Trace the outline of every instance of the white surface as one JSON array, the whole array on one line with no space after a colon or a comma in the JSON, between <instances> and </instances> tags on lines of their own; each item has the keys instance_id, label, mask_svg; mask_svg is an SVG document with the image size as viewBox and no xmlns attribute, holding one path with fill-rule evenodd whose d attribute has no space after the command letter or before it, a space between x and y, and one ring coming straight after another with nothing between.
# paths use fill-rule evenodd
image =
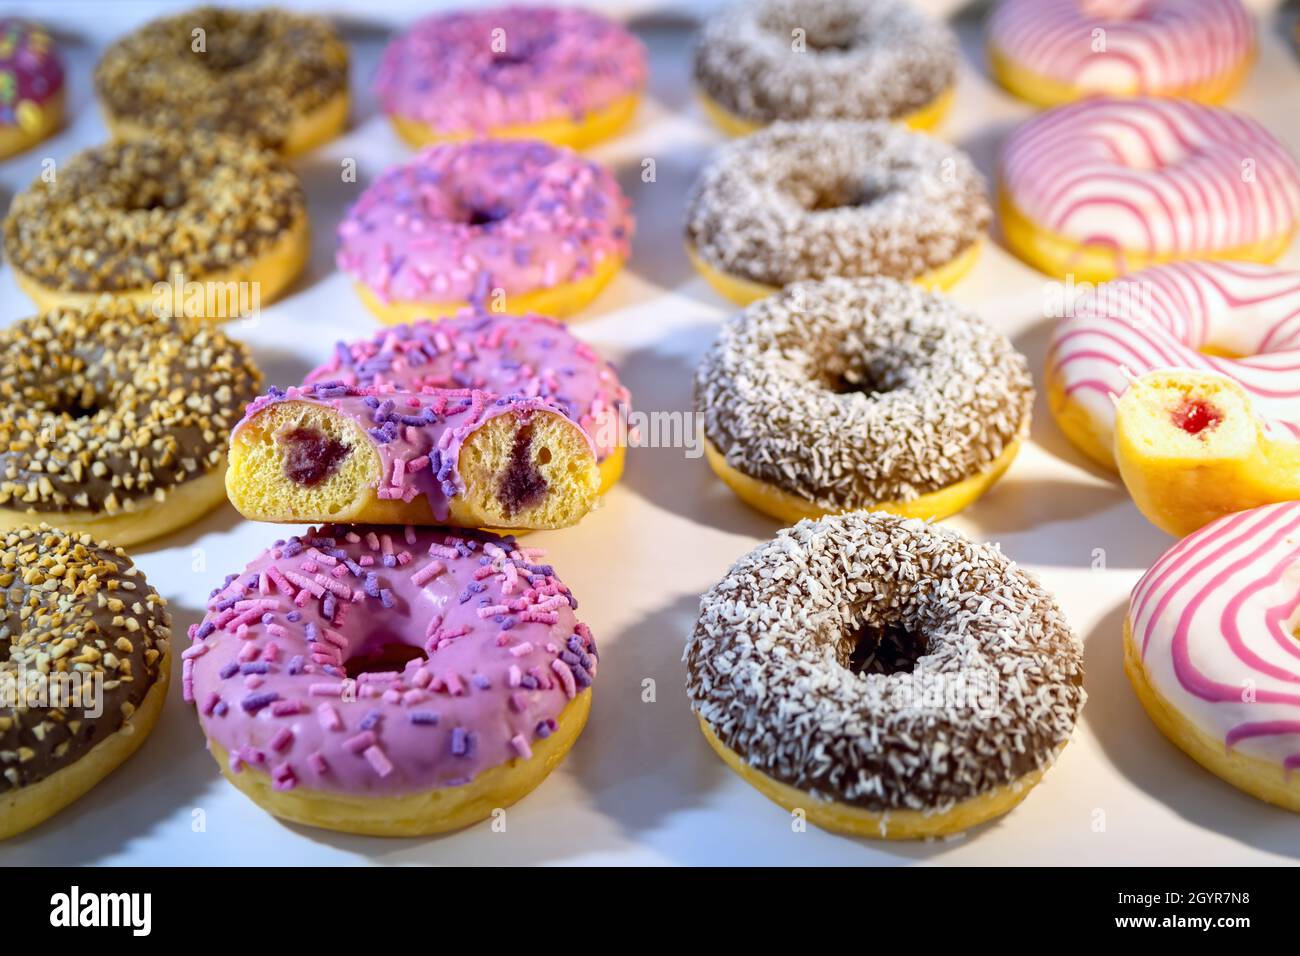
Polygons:
<instances>
[{"instance_id":1,"label":"white surface","mask_svg":"<svg viewBox=\"0 0 1300 956\"><path fill-rule=\"evenodd\" d=\"M578 529L535 536L575 593L604 653L591 722L564 766L509 813L504 834L483 825L442 839L392 841L339 835L278 823L221 780L177 685L156 732L139 754L86 797L43 826L0 847L0 863L318 864L381 863L735 863L850 864L1280 863L1300 857L1297 817L1252 800L1199 768L1160 736L1138 705L1121 670L1121 625L1128 589L1171 541L1144 521L1116 483L1089 470L1052 422L1040 399L1031 441L1003 482L951 524L979 539L997 541L1052 588L1087 646L1088 704L1072 744L1038 789L1012 814L957 841L901 845L850 839L818 831L792 832L789 817L729 772L702 741L685 701L681 652L702 592L719 579L733 560L775 532L777 524L745 508L715 479L705 463L672 449L633 449L625 479ZM683 16L642 14L632 24L652 50L651 92L630 131L592 154L614 166L636 205L638 228L631 264L585 314L577 332L620 363L639 410L689 409L692 368L729 308L694 276L680 246L684 195L710 148L719 140L688 95L687 21ZM371 14L341 18L354 51L355 122L347 135L297 163L307 189L315 235L311 267L288 299L265 310L259 326L234 330L249 342L270 383L293 384L341 338L362 337L376 326L332 265L334 226L368 180L409 153L390 131L368 91L387 25L409 19L406 13ZM173 537L133 550L149 579L170 601L178 635L199 618L209 589L284 531L243 521L227 507ZM54 140L0 166L4 198L28 184L45 156L61 160L105 135L90 98L90 69L104 40L159 10L159 4L117 3L107 24L103 4L9 3L57 23L71 66L70 126ZM993 244L954 293L1014 338L1039 377L1050 322L1042 317L1049 283ZM970 151L987 174L1004 133L1030 111L990 85L980 52L978 11L958 16L966 56L956 108L940 134ZM1261 12L1262 60L1233 106L1255 114L1300 153L1300 65L1283 32L1286 14ZM7 268L0 265L0 322L31 312ZM340 183L340 160L356 157L362 183ZM657 182L641 182L642 159L655 159ZM655 681L656 702L641 700L646 680ZM1284 261L1300 267L1300 249ZM207 829L194 832L200 810Z\"/></svg>"}]
</instances>

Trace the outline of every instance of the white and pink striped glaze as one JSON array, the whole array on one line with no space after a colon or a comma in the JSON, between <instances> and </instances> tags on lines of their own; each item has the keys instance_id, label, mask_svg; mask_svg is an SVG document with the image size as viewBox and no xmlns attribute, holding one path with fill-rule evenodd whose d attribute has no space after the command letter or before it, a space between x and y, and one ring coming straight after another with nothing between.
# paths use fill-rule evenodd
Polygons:
<instances>
[{"instance_id":1,"label":"white and pink striped glaze","mask_svg":"<svg viewBox=\"0 0 1300 956\"><path fill-rule=\"evenodd\" d=\"M1220 373L1238 382L1250 395L1273 438L1300 440L1300 273L1251 263L1192 261L1159 266L1098 287L1094 294L1082 296L1072 315L1056 325L1047 357L1048 382L1089 415L1102 446L1109 448L1116 416L1112 397L1123 393L1131 378L1157 369L1184 368ZM1241 358L1227 358L1205 354L1205 347Z\"/></svg>"},{"instance_id":2,"label":"white and pink striped glaze","mask_svg":"<svg viewBox=\"0 0 1300 956\"><path fill-rule=\"evenodd\" d=\"M1181 258L1212 257L1292 235L1300 218L1300 167L1283 145L1255 120L1229 111L1175 99L1097 97L1049 110L1014 130L1002 154L1002 188L1017 210L1039 228L1073 242L1142 255Z\"/></svg>"},{"instance_id":3,"label":"white and pink striped glaze","mask_svg":"<svg viewBox=\"0 0 1300 956\"><path fill-rule=\"evenodd\" d=\"M1134 649L1140 656L1149 684L1188 720L1207 734L1222 739L1228 749L1293 770L1300 769L1300 643L1294 632L1300 624L1300 502L1284 502L1226 516L1187 537L1161 557L1138 583L1132 594L1129 618Z\"/></svg>"},{"instance_id":4,"label":"white and pink striped glaze","mask_svg":"<svg viewBox=\"0 0 1300 956\"><path fill-rule=\"evenodd\" d=\"M1102 93L1129 94L1172 94L1209 85L1243 67L1255 51L1255 22L1239 0L1002 0L989 19L988 34L991 45L1013 64L1034 74L1075 88L1083 95ZM1104 30L1104 49L1096 49L1099 30Z\"/></svg>"}]
</instances>

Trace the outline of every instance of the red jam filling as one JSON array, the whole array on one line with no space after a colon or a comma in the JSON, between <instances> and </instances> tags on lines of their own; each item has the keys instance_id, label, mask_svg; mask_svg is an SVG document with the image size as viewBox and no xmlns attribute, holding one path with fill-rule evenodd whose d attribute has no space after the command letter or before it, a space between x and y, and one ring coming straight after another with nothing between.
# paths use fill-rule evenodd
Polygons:
<instances>
[{"instance_id":1,"label":"red jam filling","mask_svg":"<svg viewBox=\"0 0 1300 956\"><path fill-rule=\"evenodd\" d=\"M1224 419L1221 411L1203 399L1195 398L1184 398L1170 413L1174 425L1190 435L1197 436L1216 427Z\"/></svg>"},{"instance_id":2,"label":"red jam filling","mask_svg":"<svg viewBox=\"0 0 1300 956\"><path fill-rule=\"evenodd\" d=\"M315 486L335 472L350 452L350 447L342 442L312 429L299 427L279 436L278 441L287 449L283 468L286 477L298 484L308 487Z\"/></svg>"},{"instance_id":3,"label":"red jam filling","mask_svg":"<svg viewBox=\"0 0 1300 956\"><path fill-rule=\"evenodd\" d=\"M525 422L515 433L509 461L500 480L497 495L507 515L512 515L520 509L533 504L543 496L549 486L533 462L531 454L533 431L532 422Z\"/></svg>"}]
</instances>

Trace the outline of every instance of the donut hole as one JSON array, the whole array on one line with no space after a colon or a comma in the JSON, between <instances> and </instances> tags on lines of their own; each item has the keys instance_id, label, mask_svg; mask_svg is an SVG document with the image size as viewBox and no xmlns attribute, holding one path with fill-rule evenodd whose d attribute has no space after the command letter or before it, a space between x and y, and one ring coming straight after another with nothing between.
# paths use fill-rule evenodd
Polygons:
<instances>
[{"instance_id":1,"label":"donut hole","mask_svg":"<svg viewBox=\"0 0 1300 956\"><path fill-rule=\"evenodd\" d=\"M854 354L834 354L819 363L823 385L833 393L843 395L855 394L874 395L888 394L906 385L897 371L896 364L885 361L885 356L858 353Z\"/></svg>"},{"instance_id":2,"label":"donut hole","mask_svg":"<svg viewBox=\"0 0 1300 956\"><path fill-rule=\"evenodd\" d=\"M929 639L898 622L864 622L840 641L837 651L837 660L853 674L861 676L876 674L886 676L901 673L913 673L918 661L929 652Z\"/></svg>"},{"instance_id":3,"label":"donut hole","mask_svg":"<svg viewBox=\"0 0 1300 956\"><path fill-rule=\"evenodd\" d=\"M782 9L775 9L760 21L763 28L777 35L786 43L791 43L794 29L803 30L805 48L812 53L844 53L860 45L859 34L860 19L856 14L840 9L831 4L808 4L794 3Z\"/></svg>"},{"instance_id":4,"label":"donut hole","mask_svg":"<svg viewBox=\"0 0 1300 956\"><path fill-rule=\"evenodd\" d=\"M426 661L427 656L422 648L402 641L397 635L384 631L380 631L373 634L349 654L344 663L344 671L349 678L356 679L362 674L373 673L402 672L411 661Z\"/></svg>"},{"instance_id":5,"label":"donut hole","mask_svg":"<svg viewBox=\"0 0 1300 956\"><path fill-rule=\"evenodd\" d=\"M162 210L174 210L184 205L187 199L187 193L183 184L176 178L142 178L133 184L124 196L120 206L127 212Z\"/></svg>"}]
</instances>

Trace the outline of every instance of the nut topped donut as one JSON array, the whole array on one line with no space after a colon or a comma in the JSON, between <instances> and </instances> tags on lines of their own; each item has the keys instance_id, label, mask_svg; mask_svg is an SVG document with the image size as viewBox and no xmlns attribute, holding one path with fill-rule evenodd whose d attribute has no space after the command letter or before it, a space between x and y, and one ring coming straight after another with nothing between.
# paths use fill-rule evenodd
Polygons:
<instances>
[{"instance_id":1,"label":"nut topped donut","mask_svg":"<svg viewBox=\"0 0 1300 956\"><path fill-rule=\"evenodd\" d=\"M0 159L28 148L52 134L62 122L64 107L64 68L50 35L41 27L18 18L0 16Z\"/></svg>"},{"instance_id":2,"label":"nut topped donut","mask_svg":"<svg viewBox=\"0 0 1300 956\"><path fill-rule=\"evenodd\" d=\"M121 549L95 543L89 534L68 532L42 526L0 531L0 706L0 840L31 828L79 798L139 748L153 727L165 700L170 673L169 620L165 601L151 588Z\"/></svg>"},{"instance_id":3,"label":"nut topped donut","mask_svg":"<svg viewBox=\"0 0 1300 956\"><path fill-rule=\"evenodd\" d=\"M205 6L154 20L108 47L94 75L96 93L114 137L136 139L188 130L241 136L286 155L304 152L337 135L345 125L349 106L347 48L324 19L272 9L242 10Z\"/></svg>"},{"instance_id":4,"label":"nut topped donut","mask_svg":"<svg viewBox=\"0 0 1300 956\"><path fill-rule=\"evenodd\" d=\"M124 546L158 536L183 526L224 501L225 450L228 434L260 387L260 376L246 348L193 316L160 317L127 301L105 298L88 310L55 309L0 329L0 529L45 521L71 531L86 532Z\"/></svg>"},{"instance_id":5,"label":"nut topped donut","mask_svg":"<svg viewBox=\"0 0 1300 956\"><path fill-rule=\"evenodd\" d=\"M1009 467L1029 426L1034 393L1026 361L1005 337L945 298L896 281L831 279L818 283L799 283L755 304L726 323L695 374L695 407L704 417L705 453L713 469L747 504L784 521L860 509L888 511L908 516L939 518L958 512L981 494Z\"/></svg>"},{"instance_id":6,"label":"nut topped donut","mask_svg":"<svg viewBox=\"0 0 1300 956\"><path fill-rule=\"evenodd\" d=\"M195 703L210 750L229 780L264 809L282 818L336 830L379 835L418 835L468 826L525 796L557 766L584 728L599 662L591 631L575 617L577 601L537 551L485 532L386 526L327 526L277 542L212 594L204 620L191 629L182 681L185 698Z\"/></svg>"},{"instance_id":7,"label":"nut topped donut","mask_svg":"<svg viewBox=\"0 0 1300 956\"><path fill-rule=\"evenodd\" d=\"M297 176L273 154L236 139L196 134L117 143L85 150L61 166L53 182L40 178L13 200L3 225L5 253L19 286L43 309L61 305L88 305L104 294L155 304L162 284L201 283L202 295L184 293L185 311L215 319L246 317L248 309L274 300L302 270L310 247L304 194Z\"/></svg>"},{"instance_id":8,"label":"nut topped donut","mask_svg":"<svg viewBox=\"0 0 1300 956\"><path fill-rule=\"evenodd\" d=\"M883 276L914 281L929 288L945 288L956 282L973 264L991 214L984 181L967 155L933 138L883 123L831 121L778 124L722 148L704 171L688 202L686 234L688 253L703 276L723 295L743 306L793 281L833 277Z\"/></svg>"},{"instance_id":9,"label":"nut topped donut","mask_svg":"<svg viewBox=\"0 0 1300 956\"><path fill-rule=\"evenodd\" d=\"M741 558L701 601L700 615L686 650L688 695L707 741L729 766L770 799L828 829L897 840L953 834L1006 812L1026 796L1069 739L1084 702L1082 649L1051 595L993 546L977 544L948 529L894 516L860 512L801 522Z\"/></svg>"},{"instance_id":10,"label":"nut topped donut","mask_svg":"<svg viewBox=\"0 0 1300 956\"><path fill-rule=\"evenodd\" d=\"M620 382L615 367L555 320L539 315L496 315L468 310L435 322L426 320L381 331L370 339L338 344L330 360L307 375L305 385L336 381L352 387L390 386L413 390L472 388L498 394L540 398L559 407L585 430L596 448L601 475L601 492L607 491L621 475L625 450L620 438L631 395Z\"/></svg>"},{"instance_id":11,"label":"nut topped donut","mask_svg":"<svg viewBox=\"0 0 1300 956\"><path fill-rule=\"evenodd\" d=\"M704 108L721 129L732 135L744 135L772 122L811 119L896 120L919 130L936 126L950 107L957 76L958 50L955 36L946 26L927 17L902 0L761 0L737 4L706 22L694 49L694 77Z\"/></svg>"}]
</instances>

